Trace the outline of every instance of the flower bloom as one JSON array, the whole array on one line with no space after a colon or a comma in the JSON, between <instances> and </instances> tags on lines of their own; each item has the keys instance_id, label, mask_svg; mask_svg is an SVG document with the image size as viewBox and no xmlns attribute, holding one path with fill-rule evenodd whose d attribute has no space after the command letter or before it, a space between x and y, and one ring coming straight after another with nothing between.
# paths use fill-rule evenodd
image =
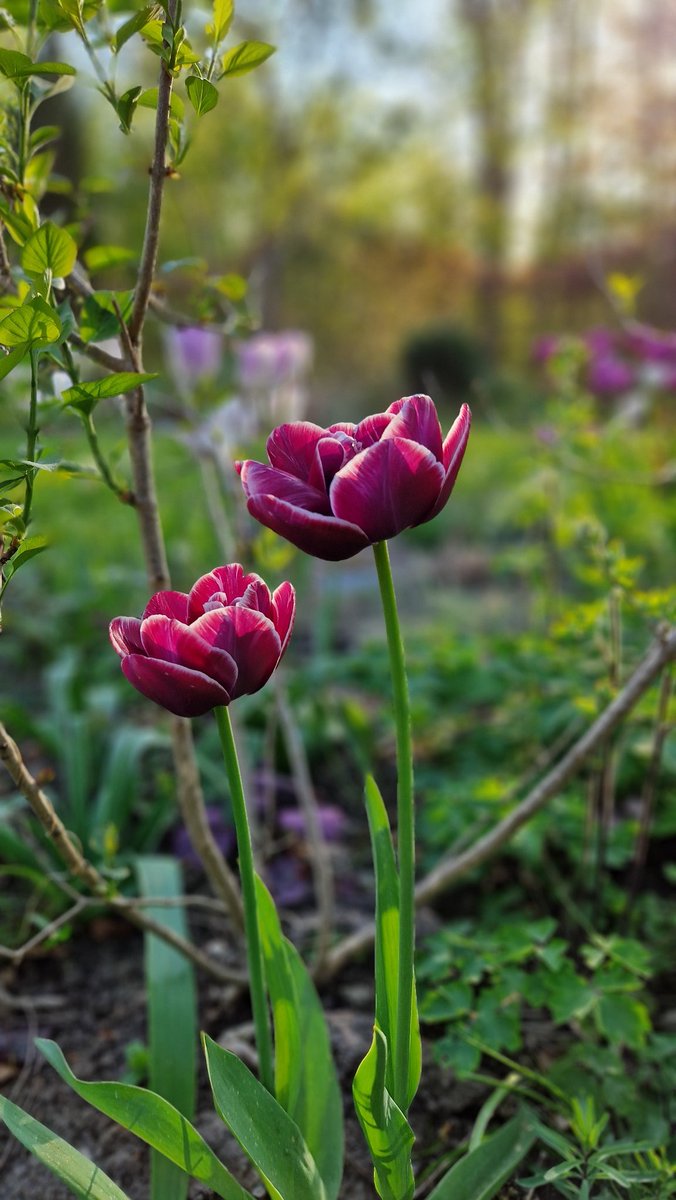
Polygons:
<instances>
[{"instance_id":1,"label":"flower bloom","mask_svg":"<svg viewBox=\"0 0 676 1200\"><path fill-rule=\"evenodd\" d=\"M244 694L251 694L263 687L278 664L288 644L295 615L295 593L291 583L283 582L273 594L258 574L245 574L239 563L219 567L199 579L188 594L175 591L160 591L151 598L141 618L117 617L110 624L110 639L120 657L123 673L138 691L178 716L199 716Z\"/></svg>"},{"instance_id":2,"label":"flower bloom","mask_svg":"<svg viewBox=\"0 0 676 1200\"><path fill-rule=\"evenodd\" d=\"M306 421L281 425L272 432L266 445L270 466L251 461L237 463L251 515L310 555L333 561L349 558L368 546L390 538L404 530L421 524L436 516L447 503L461 464L470 431L470 409L465 403L444 441L436 409L429 395L414 395L394 402L386 412L370 416L358 424L340 423L324 428Z\"/></svg>"}]
</instances>

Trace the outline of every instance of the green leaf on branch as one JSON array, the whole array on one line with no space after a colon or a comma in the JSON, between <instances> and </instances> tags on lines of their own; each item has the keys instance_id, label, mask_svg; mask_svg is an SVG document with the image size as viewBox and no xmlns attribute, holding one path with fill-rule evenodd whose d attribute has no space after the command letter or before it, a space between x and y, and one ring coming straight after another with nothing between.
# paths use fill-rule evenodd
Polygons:
<instances>
[{"instance_id":1,"label":"green leaf on branch","mask_svg":"<svg viewBox=\"0 0 676 1200\"><path fill-rule=\"evenodd\" d=\"M157 110L158 98L158 87L154 87L142 91L138 99L138 106L153 110ZM179 121L183 120L185 110L183 102L179 95L174 91L171 96L170 107L170 112L172 117Z\"/></svg>"},{"instance_id":2,"label":"green leaf on branch","mask_svg":"<svg viewBox=\"0 0 676 1200\"><path fill-rule=\"evenodd\" d=\"M0 1117L14 1137L55 1175L81 1200L130 1200L104 1172L78 1151L5 1097L0 1094Z\"/></svg>"},{"instance_id":3,"label":"green leaf on branch","mask_svg":"<svg viewBox=\"0 0 676 1200\"><path fill-rule=\"evenodd\" d=\"M20 344L5 355L0 355L0 380L6 377L24 358L28 352L28 346Z\"/></svg>"},{"instance_id":4,"label":"green leaf on branch","mask_svg":"<svg viewBox=\"0 0 676 1200\"><path fill-rule=\"evenodd\" d=\"M162 14L162 7L158 3L142 8L120 26L112 39L111 46L113 53L117 54L125 43L133 36L140 31L151 21L158 20Z\"/></svg>"},{"instance_id":5,"label":"green leaf on branch","mask_svg":"<svg viewBox=\"0 0 676 1200\"><path fill-rule=\"evenodd\" d=\"M382 1200L411 1200L415 1189L411 1163L411 1151L414 1140L413 1132L404 1114L395 1103L386 1087L388 1048L384 1033L375 1024L373 1039L370 1049L358 1068L353 1083L353 1095L356 1112L374 1165L374 1177L377 1191Z\"/></svg>"},{"instance_id":6,"label":"green leaf on branch","mask_svg":"<svg viewBox=\"0 0 676 1200\"><path fill-rule=\"evenodd\" d=\"M23 249L21 257L21 264L25 272L31 276L42 276L46 271L50 271L53 277L64 277L72 272L77 258L77 245L71 235L64 229L47 220L30 236Z\"/></svg>"},{"instance_id":7,"label":"green leaf on branch","mask_svg":"<svg viewBox=\"0 0 676 1200\"><path fill-rule=\"evenodd\" d=\"M110 245L93 246L84 253L84 261L88 270L93 274L109 269L115 268L135 261L137 257L134 251L127 248Z\"/></svg>"},{"instance_id":8,"label":"green leaf on branch","mask_svg":"<svg viewBox=\"0 0 676 1200\"><path fill-rule=\"evenodd\" d=\"M297 950L282 933L274 902L263 882L257 877L257 900L267 985L272 1006L275 1038L275 1089L277 1100L296 1123L316 1163L326 1190L327 1200L336 1200L340 1189L343 1161L343 1133L342 1102L324 1014L312 980Z\"/></svg>"},{"instance_id":9,"label":"green leaf on branch","mask_svg":"<svg viewBox=\"0 0 676 1200\"><path fill-rule=\"evenodd\" d=\"M203 1034L203 1043L209 1077L217 1111L257 1170L273 1200L327 1200L325 1190L315 1162L296 1124L276 1100L237 1057Z\"/></svg>"},{"instance_id":10,"label":"green leaf on branch","mask_svg":"<svg viewBox=\"0 0 676 1200\"><path fill-rule=\"evenodd\" d=\"M376 984L376 1022L385 1037L389 1052L386 1086L393 1093L393 1072L397 1019L399 943L399 882L387 812L381 794L373 777L367 776L365 784L365 799L376 879L376 937L375 960ZM408 1085L406 1096L407 1106L411 1103L419 1084L421 1072L421 1043L414 985L410 1033Z\"/></svg>"},{"instance_id":11,"label":"green leaf on branch","mask_svg":"<svg viewBox=\"0 0 676 1200\"><path fill-rule=\"evenodd\" d=\"M41 534L25 539L12 557L4 564L3 571L6 582L15 575L18 570L28 561L48 548L47 538Z\"/></svg>"},{"instance_id":12,"label":"green leaf on branch","mask_svg":"<svg viewBox=\"0 0 676 1200\"><path fill-rule=\"evenodd\" d=\"M526 1111L511 1120L496 1133L456 1163L433 1190L427 1200L492 1200L514 1173L530 1149L536 1137L532 1118Z\"/></svg>"},{"instance_id":13,"label":"green leaf on branch","mask_svg":"<svg viewBox=\"0 0 676 1200\"><path fill-rule=\"evenodd\" d=\"M109 375L99 380L80 383L74 385L62 392L61 397L65 406L73 408L85 415L90 415L100 400L113 397L127 393L158 377L156 373L143 373L121 372Z\"/></svg>"},{"instance_id":14,"label":"green leaf on branch","mask_svg":"<svg viewBox=\"0 0 676 1200\"><path fill-rule=\"evenodd\" d=\"M75 76L76 72L74 68L68 64L60 62L33 62L26 54L13 50L0 48L0 74L11 80L18 81L26 79L33 75L44 74Z\"/></svg>"},{"instance_id":15,"label":"green leaf on branch","mask_svg":"<svg viewBox=\"0 0 676 1200\"><path fill-rule=\"evenodd\" d=\"M120 331L119 321L115 308L116 300L124 321L127 320L131 312L133 301L133 291L117 292L101 290L86 299L80 312L79 321L79 335L85 343L101 341L117 336Z\"/></svg>"},{"instance_id":16,"label":"green leaf on branch","mask_svg":"<svg viewBox=\"0 0 676 1200\"><path fill-rule=\"evenodd\" d=\"M186 90L190 101L197 115L200 116L214 109L219 99L218 89L206 79L193 75L186 78Z\"/></svg>"},{"instance_id":17,"label":"green leaf on branch","mask_svg":"<svg viewBox=\"0 0 676 1200\"><path fill-rule=\"evenodd\" d=\"M24 350L30 347L52 344L58 340L61 333L61 323L57 314L43 299L38 297L15 309L0 322L0 344L9 347L24 347Z\"/></svg>"},{"instance_id":18,"label":"green leaf on branch","mask_svg":"<svg viewBox=\"0 0 676 1200\"><path fill-rule=\"evenodd\" d=\"M207 26L206 31L208 37L212 38L216 45L220 43L226 36L231 26L234 15L234 4L233 0L214 0L213 9L213 23Z\"/></svg>"},{"instance_id":19,"label":"green leaf on branch","mask_svg":"<svg viewBox=\"0 0 676 1200\"><path fill-rule=\"evenodd\" d=\"M246 41L239 44L224 54L222 60L222 76L235 76L242 75L254 69L262 64L275 52L276 48L270 44L256 41Z\"/></svg>"},{"instance_id":20,"label":"green leaf on branch","mask_svg":"<svg viewBox=\"0 0 676 1200\"><path fill-rule=\"evenodd\" d=\"M223 1200L251 1200L251 1196L234 1178L213 1152L192 1124L167 1101L148 1090L133 1085L114 1082L87 1083L74 1076L57 1044L47 1039L36 1039L36 1046L64 1081L84 1100L161 1153L192 1177L204 1183Z\"/></svg>"}]
</instances>

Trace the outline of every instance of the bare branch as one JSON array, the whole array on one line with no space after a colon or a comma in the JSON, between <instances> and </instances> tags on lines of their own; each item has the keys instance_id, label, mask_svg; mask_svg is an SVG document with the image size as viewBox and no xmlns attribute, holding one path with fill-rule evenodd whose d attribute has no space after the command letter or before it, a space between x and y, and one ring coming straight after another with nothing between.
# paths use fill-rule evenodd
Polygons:
<instances>
[{"instance_id":1,"label":"bare branch","mask_svg":"<svg viewBox=\"0 0 676 1200\"><path fill-rule=\"evenodd\" d=\"M602 745L668 665L676 659L676 629L665 628L658 636L621 691L563 757L507 816L463 853L440 862L416 887L416 903L421 905L432 901L460 878L495 854L522 826L565 786L589 756ZM338 944L328 957L325 975L335 975L349 962L372 947L375 932L374 925L370 922Z\"/></svg>"}]
</instances>

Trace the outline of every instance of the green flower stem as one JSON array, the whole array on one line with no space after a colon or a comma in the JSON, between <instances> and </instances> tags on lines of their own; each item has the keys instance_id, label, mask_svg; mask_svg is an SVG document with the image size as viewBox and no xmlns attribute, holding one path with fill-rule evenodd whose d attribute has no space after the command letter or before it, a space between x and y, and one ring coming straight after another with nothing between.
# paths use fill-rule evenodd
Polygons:
<instances>
[{"instance_id":1,"label":"green flower stem","mask_svg":"<svg viewBox=\"0 0 676 1200\"><path fill-rule=\"evenodd\" d=\"M228 708L218 706L215 710L228 780L238 848L240 878L243 903L249 982L261 1082L274 1094L273 1052L265 985L263 957L258 918L252 845L241 775Z\"/></svg>"},{"instance_id":2,"label":"green flower stem","mask_svg":"<svg viewBox=\"0 0 676 1200\"><path fill-rule=\"evenodd\" d=\"M394 1100L405 1113L407 1105L411 1021L414 981L414 895L415 873L414 788L410 704L404 652L387 544L383 541L373 546L387 635L393 691L397 754L397 836L400 901L398 981L396 1030L394 1053Z\"/></svg>"}]
</instances>

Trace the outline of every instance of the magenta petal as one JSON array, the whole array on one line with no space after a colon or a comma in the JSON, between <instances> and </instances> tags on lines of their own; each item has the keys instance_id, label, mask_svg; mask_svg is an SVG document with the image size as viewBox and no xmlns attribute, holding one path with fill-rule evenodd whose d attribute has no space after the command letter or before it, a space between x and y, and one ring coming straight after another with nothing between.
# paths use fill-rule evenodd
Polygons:
<instances>
[{"instance_id":1,"label":"magenta petal","mask_svg":"<svg viewBox=\"0 0 676 1200\"><path fill-rule=\"evenodd\" d=\"M365 449L369 447L380 440L391 421L392 417L390 413L380 413L365 418L357 427L355 433L355 440Z\"/></svg>"},{"instance_id":2,"label":"magenta petal","mask_svg":"<svg viewBox=\"0 0 676 1200\"><path fill-rule=\"evenodd\" d=\"M141 635L145 654L153 659L177 663L211 677L231 695L237 676L237 667L233 657L224 647L215 645L213 640L200 633L198 621L189 626L158 614L144 620L141 627ZM220 608L218 612L231 611Z\"/></svg>"},{"instance_id":3,"label":"magenta petal","mask_svg":"<svg viewBox=\"0 0 676 1200\"><path fill-rule=\"evenodd\" d=\"M123 617L117 617L111 621L109 628L110 641L119 656L123 657L130 653L143 653L143 647L140 633L141 623L139 618Z\"/></svg>"},{"instance_id":4,"label":"magenta petal","mask_svg":"<svg viewBox=\"0 0 676 1200\"><path fill-rule=\"evenodd\" d=\"M330 510L326 488L319 490L283 471L249 460L243 464L240 472L243 486L248 499L252 499L259 496L273 496L280 500L300 508L304 508L311 512L323 512L328 514Z\"/></svg>"},{"instance_id":5,"label":"magenta petal","mask_svg":"<svg viewBox=\"0 0 676 1200\"><path fill-rule=\"evenodd\" d=\"M384 440L396 437L407 438L424 446L433 454L437 461L442 462L442 432L435 405L428 395L414 395L404 398L390 407L390 412L397 408L382 436Z\"/></svg>"},{"instance_id":6,"label":"magenta petal","mask_svg":"<svg viewBox=\"0 0 676 1200\"><path fill-rule=\"evenodd\" d=\"M143 695L178 716L191 717L202 715L217 706L226 705L230 702L230 695L219 683L198 671L192 670L180 664L152 659L140 654L129 654L121 662L122 669L129 682Z\"/></svg>"},{"instance_id":7,"label":"magenta petal","mask_svg":"<svg viewBox=\"0 0 676 1200\"><path fill-rule=\"evenodd\" d=\"M320 438L326 436L326 429L307 421L300 421L279 425L269 436L266 447L271 466L289 474L300 480L307 480L314 458L315 448Z\"/></svg>"},{"instance_id":8,"label":"magenta petal","mask_svg":"<svg viewBox=\"0 0 676 1200\"><path fill-rule=\"evenodd\" d=\"M248 509L253 517L306 553L330 561L339 561L352 557L369 544L368 538L358 526L334 517L312 512L279 499L272 495L259 495L248 498Z\"/></svg>"},{"instance_id":9,"label":"magenta petal","mask_svg":"<svg viewBox=\"0 0 676 1200\"><path fill-rule=\"evenodd\" d=\"M438 514L448 501L460 468L468 442L471 424L471 412L467 404L463 404L461 410L443 444L443 459L445 470L445 478L437 500L428 516L424 520L431 519Z\"/></svg>"},{"instance_id":10,"label":"magenta petal","mask_svg":"<svg viewBox=\"0 0 676 1200\"><path fill-rule=\"evenodd\" d=\"M315 448L314 459L307 478L308 485L315 488L323 495L327 489L327 481L330 482L336 473L342 466L346 457L346 445L337 438L323 437L318 442ZM282 497L290 499L293 503L293 497Z\"/></svg>"},{"instance_id":11,"label":"magenta petal","mask_svg":"<svg viewBox=\"0 0 676 1200\"><path fill-rule=\"evenodd\" d=\"M225 594L228 598L228 603L243 595L249 583L258 576L246 573L240 563L234 563L215 568L207 576L201 577L206 580L215 577L218 581L220 586L217 590ZM199 579L191 591L191 596L201 582Z\"/></svg>"},{"instance_id":12,"label":"magenta petal","mask_svg":"<svg viewBox=\"0 0 676 1200\"><path fill-rule=\"evenodd\" d=\"M210 611L198 619L190 629L202 639L228 653L237 663L237 681L231 693L231 698L257 691L265 684L275 668L281 654L281 640L271 620L259 612L239 605L234 605L228 608Z\"/></svg>"},{"instance_id":13,"label":"magenta petal","mask_svg":"<svg viewBox=\"0 0 676 1200\"><path fill-rule=\"evenodd\" d=\"M143 618L157 614L162 614L187 624L188 618L188 597L186 593L170 590L166 590L157 593L151 597L143 613Z\"/></svg>"},{"instance_id":14,"label":"magenta petal","mask_svg":"<svg viewBox=\"0 0 676 1200\"><path fill-rule=\"evenodd\" d=\"M204 607L211 598L224 592L223 580L215 570L199 578L191 589L189 596L188 613L188 621L193 623L204 611ZM233 597L228 597L228 602L232 602Z\"/></svg>"},{"instance_id":15,"label":"magenta petal","mask_svg":"<svg viewBox=\"0 0 676 1200\"><path fill-rule=\"evenodd\" d=\"M423 520L437 498L444 480L443 468L428 449L405 438L386 438L358 455L335 476L330 491L333 512L341 519L359 525L371 544L388 539Z\"/></svg>"},{"instance_id":16,"label":"magenta petal","mask_svg":"<svg viewBox=\"0 0 676 1200\"><path fill-rule=\"evenodd\" d=\"M275 627L281 642L281 655L285 650L292 632L295 616L295 590L289 582L285 581L275 591L272 598L275 616L274 621Z\"/></svg>"}]
</instances>

